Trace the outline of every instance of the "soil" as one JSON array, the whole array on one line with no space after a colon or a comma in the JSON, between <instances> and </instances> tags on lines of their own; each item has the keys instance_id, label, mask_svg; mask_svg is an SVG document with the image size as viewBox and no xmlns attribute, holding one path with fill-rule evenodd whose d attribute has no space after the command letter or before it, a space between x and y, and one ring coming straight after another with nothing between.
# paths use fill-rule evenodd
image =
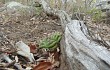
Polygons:
<instances>
[{"instance_id":1,"label":"soil","mask_svg":"<svg viewBox=\"0 0 110 70\"><path fill-rule=\"evenodd\" d=\"M0 24L0 48L5 48L3 47L10 48L11 50L12 46L10 43L10 41L13 45L14 44L17 42L22 40L24 43L28 44L32 42L37 43L35 44L39 43L39 42L41 39L46 37L52 33L56 31L62 32L62 30L59 19L57 18L53 18L53 16L47 16L47 15L43 13L43 15L39 16L35 16L27 20L25 18L19 21L18 20L16 21L14 17L10 19L6 20L8 19L2 19L2 17L0 16L0 21L1 19ZM100 32L101 35L103 39L110 42L110 26L109 24L99 23L101 24L93 23L90 22L86 25L88 25L89 29L92 33L96 33L96 34ZM63 64L62 68L64 67L66 69L60 69L61 70L67 70L64 66L67 64L65 64L64 63L66 62L62 61L65 59L63 58L61 58L61 64ZM2 14L1 12L0 14L1 16ZM6 40L8 39L9 41ZM6 39L5 37L6 35ZM98 26L100 27L97 27Z\"/></svg>"},{"instance_id":2,"label":"soil","mask_svg":"<svg viewBox=\"0 0 110 70\"><path fill-rule=\"evenodd\" d=\"M25 43L34 42L38 43L41 39L56 31L62 32L61 27L59 23L59 20L57 19L50 19L52 18L47 16L45 17L41 16L37 17L35 16L29 20L15 21L11 20L12 18L7 20L4 24L4 22L0 23L0 32L1 36L0 38L3 38L3 35L6 36L7 36L8 39L14 43L21 40ZM4 41L3 39L1 40Z\"/></svg>"},{"instance_id":3,"label":"soil","mask_svg":"<svg viewBox=\"0 0 110 70\"><path fill-rule=\"evenodd\" d=\"M58 31L58 32L62 32L62 30L59 19L57 17L51 16L46 15L44 12L40 13L42 14L38 16L34 16L30 18L25 17L21 17L24 19L16 19L16 16L11 16L11 18L7 17L8 15L9 17L9 14L2 12L0 12L0 50L8 50L6 49L10 50L7 52L12 51L14 51L13 45L14 46L16 42L21 41L22 41L28 45L29 43L33 43L38 44L40 40L46 37L52 33ZM60 68L57 68L57 70L67 70L67 68L66 68L64 60L65 60L62 56L61 54L60 59L61 57L60 61L61 63L59 64L61 64ZM2 7L1 5L0 7Z\"/></svg>"},{"instance_id":4,"label":"soil","mask_svg":"<svg viewBox=\"0 0 110 70\"><path fill-rule=\"evenodd\" d=\"M93 22L90 20L88 20L86 26L87 24L89 32L93 35L95 35L95 39L94 37L93 39L98 42L100 39L99 37L98 39L99 35L102 39L103 40L109 45L103 45L106 47L109 49L110 49L110 45L109 47L110 43L110 24L105 22L101 22L99 23ZM104 44L105 44L105 43L104 42Z\"/></svg>"}]
</instances>

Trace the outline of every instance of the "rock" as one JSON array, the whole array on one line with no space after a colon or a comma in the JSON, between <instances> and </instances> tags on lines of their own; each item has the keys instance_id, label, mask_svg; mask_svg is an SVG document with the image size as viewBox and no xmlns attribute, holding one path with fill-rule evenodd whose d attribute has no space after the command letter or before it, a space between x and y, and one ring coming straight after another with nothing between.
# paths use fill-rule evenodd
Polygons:
<instances>
[{"instance_id":1,"label":"rock","mask_svg":"<svg viewBox=\"0 0 110 70\"><path fill-rule=\"evenodd\" d=\"M17 2L10 2L6 4L7 12L10 13L15 13L18 17L22 18L20 17L26 18L27 17L28 18L34 15L35 15L35 9L32 7L23 5Z\"/></svg>"},{"instance_id":2,"label":"rock","mask_svg":"<svg viewBox=\"0 0 110 70\"><path fill-rule=\"evenodd\" d=\"M15 2L16 1L9 2L5 4L4 7L1 7L6 9L3 11L4 13L8 13L8 16L10 16L13 17L15 19L16 18L16 20L21 20L21 19L29 19L35 15L36 15L36 13L38 13L39 12L39 9L36 9L38 7L26 6L26 5L24 5L18 2ZM38 12L37 11L38 11Z\"/></svg>"},{"instance_id":3,"label":"rock","mask_svg":"<svg viewBox=\"0 0 110 70\"><path fill-rule=\"evenodd\" d=\"M7 8L14 9L19 9L16 7L27 7L17 2L11 1L13 2L10 2L6 4Z\"/></svg>"}]
</instances>

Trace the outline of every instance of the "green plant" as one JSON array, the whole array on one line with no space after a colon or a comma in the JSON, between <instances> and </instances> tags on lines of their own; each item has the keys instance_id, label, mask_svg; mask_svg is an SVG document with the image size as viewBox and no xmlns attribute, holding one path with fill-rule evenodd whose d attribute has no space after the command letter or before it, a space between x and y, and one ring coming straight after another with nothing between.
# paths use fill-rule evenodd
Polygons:
<instances>
[{"instance_id":1,"label":"green plant","mask_svg":"<svg viewBox=\"0 0 110 70\"><path fill-rule=\"evenodd\" d=\"M41 14L43 10L42 6L40 7L35 7L36 15L40 15Z\"/></svg>"},{"instance_id":2,"label":"green plant","mask_svg":"<svg viewBox=\"0 0 110 70\"><path fill-rule=\"evenodd\" d=\"M87 13L92 16L93 20L97 21L101 20L102 16L102 11L99 9L94 8L89 11Z\"/></svg>"},{"instance_id":3,"label":"green plant","mask_svg":"<svg viewBox=\"0 0 110 70\"><path fill-rule=\"evenodd\" d=\"M55 33L51 35L51 36L46 38L42 40L40 44L40 48L45 48L46 49L53 50L57 48L57 45L61 39L61 33L57 32L55 32Z\"/></svg>"}]
</instances>

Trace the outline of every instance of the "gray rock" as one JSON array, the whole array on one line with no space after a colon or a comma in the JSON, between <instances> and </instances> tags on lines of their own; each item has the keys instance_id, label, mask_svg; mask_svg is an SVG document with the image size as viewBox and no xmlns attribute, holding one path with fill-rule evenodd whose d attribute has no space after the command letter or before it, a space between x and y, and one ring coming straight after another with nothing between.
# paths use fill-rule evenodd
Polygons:
<instances>
[{"instance_id":1,"label":"gray rock","mask_svg":"<svg viewBox=\"0 0 110 70\"><path fill-rule=\"evenodd\" d=\"M11 1L13 2L10 2L6 4L7 8L16 9L18 8L16 7L27 7L17 2Z\"/></svg>"},{"instance_id":2,"label":"gray rock","mask_svg":"<svg viewBox=\"0 0 110 70\"><path fill-rule=\"evenodd\" d=\"M0 10L4 12L4 13L8 13L8 15L10 15L12 17L17 18L17 20L23 19L27 18L25 19L29 18L29 20L32 16L36 15L37 11L35 7L29 6L24 5L18 2L12 1L13 2L9 2L4 5L5 6L1 8L4 8ZM4 9L5 9L5 10L4 11Z\"/></svg>"}]
</instances>

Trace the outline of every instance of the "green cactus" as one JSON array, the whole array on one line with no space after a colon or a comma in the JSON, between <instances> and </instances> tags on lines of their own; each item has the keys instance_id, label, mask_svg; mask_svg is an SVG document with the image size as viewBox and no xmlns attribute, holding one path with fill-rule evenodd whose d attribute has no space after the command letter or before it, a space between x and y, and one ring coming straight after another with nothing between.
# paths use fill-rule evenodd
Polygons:
<instances>
[{"instance_id":1,"label":"green cactus","mask_svg":"<svg viewBox=\"0 0 110 70\"><path fill-rule=\"evenodd\" d=\"M61 40L61 34L62 33L56 32L49 37L42 40L40 44L40 48L51 49L56 49L57 47L58 42Z\"/></svg>"}]
</instances>

